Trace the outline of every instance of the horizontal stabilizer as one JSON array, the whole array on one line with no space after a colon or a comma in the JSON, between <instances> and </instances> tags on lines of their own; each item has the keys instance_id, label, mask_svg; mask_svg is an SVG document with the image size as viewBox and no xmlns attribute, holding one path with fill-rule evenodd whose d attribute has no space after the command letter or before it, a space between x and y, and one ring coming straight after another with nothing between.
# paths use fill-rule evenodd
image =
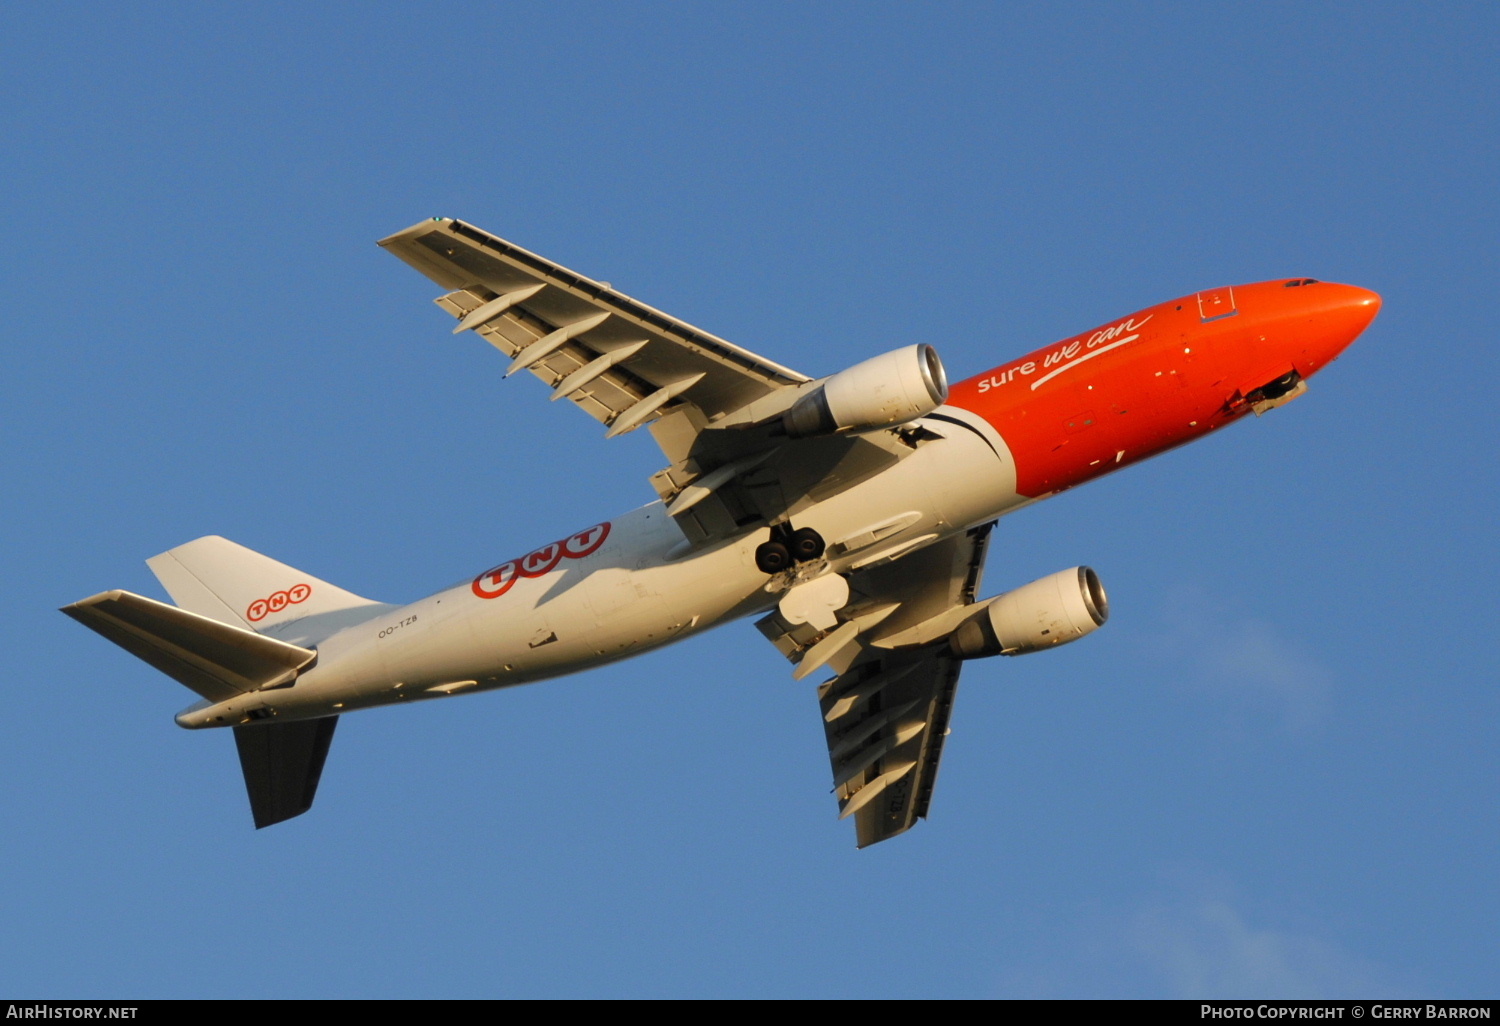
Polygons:
<instances>
[{"instance_id":1,"label":"horizontal stabilizer","mask_svg":"<svg viewBox=\"0 0 1500 1026\"><path fill-rule=\"evenodd\" d=\"M234 727L234 733L255 825L259 829L300 815L311 807L338 720L336 716L317 720Z\"/></svg>"},{"instance_id":2,"label":"horizontal stabilizer","mask_svg":"<svg viewBox=\"0 0 1500 1026\"><path fill-rule=\"evenodd\" d=\"M126 591L113 590L62 608L64 613L117 644L210 701L219 702L244 693L289 682L316 659L315 651L277 640Z\"/></svg>"}]
</instances>

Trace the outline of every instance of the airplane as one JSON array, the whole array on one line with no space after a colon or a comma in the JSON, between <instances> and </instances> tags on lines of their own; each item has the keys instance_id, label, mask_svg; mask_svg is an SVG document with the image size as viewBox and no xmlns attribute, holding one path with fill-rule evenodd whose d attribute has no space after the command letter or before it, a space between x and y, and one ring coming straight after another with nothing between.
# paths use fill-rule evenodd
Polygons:
<instances>
[{"instance_id":1,"label":"airplane","mask_svg":"<svg viewBox=\"0 0 1500 1026\"><path fill-rule=\"evenodd\" d=\"M657 501L495 562L470 578L406 606L368 600L215 535L191 541L146 561L176 605L114 589L61 610L194 691L203 699L175 716L184 729L232 727L257 829L295 817L310 809L339 717L352 710L487 691L552 678L627 658L747 615L804 679L822 671L816 688L840 817L853 817L859 848L899 835L927 816L963 663L974 658L1034 653L1075 641L1107 622L1109 599L1095 570L1074 566L984 600L979 597L987 543L1000 516L1292 401L1375 319L1382 298L1367 289L1302 277L1207 289L1120 317L950 386L935 349L913 343L813 380L457 219L432 218L378 243L445 289L436 305L507 357L506 377L525 370L604 426L607 439L647 427L668 463L650 478Z\"/></svg>"}]
</instances>

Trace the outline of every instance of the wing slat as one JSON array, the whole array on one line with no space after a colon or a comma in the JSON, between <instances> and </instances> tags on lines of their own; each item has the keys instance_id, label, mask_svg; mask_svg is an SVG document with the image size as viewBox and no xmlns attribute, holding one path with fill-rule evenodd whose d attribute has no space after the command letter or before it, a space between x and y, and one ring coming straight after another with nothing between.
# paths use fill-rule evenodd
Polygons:
<instances>
[{"instance_id":1,"label":"wing slat","mask_svg":"<svg viewBox=\"0 0 1500 1026\"><path fill-rule=\"evenodd\" d=\"M914 761L898 763L898 764L864 786L853 796L846 801L840 815L840 820L856 813L885 791L887 787L901 779L918 764Z\"/></svg>"},{"instance_id":2,"label":"wing slat","mask_svg":"<svg viewBox=\"0 0 1500 1026\"><path fill-rule=\"evenodd\" d=\"M481 305L463 317L452 333L456 335L466 330L476 329L487 323L517 303L529 298L544 288L545 284L534 285L509 292Z\"/></svg>"},{"instance_id":3,"label":"wing slat","mask_svg":"<svg viewBox=\"0 0 1500 1026\"><path fill-rule=\"evenodd\" d=\"M607 312L588 317L556 329L545 336L528 345L518 353L505 373L506 378L520 370L528 369L572 339L602 324L611 315Z\"/></svg>"},{"instance_id":4,"label":"wing slat","mask_svg":"<svg viewBox=\"0 0 1500 1026\"><path fill-rule=\"evenodd\" d=\"M631 357L647 344L646 339L596 357L591 361L566 376L557 384L549 401L571 395L596 378L603 374L618 363Z\"/></svg>"}]
</instances>

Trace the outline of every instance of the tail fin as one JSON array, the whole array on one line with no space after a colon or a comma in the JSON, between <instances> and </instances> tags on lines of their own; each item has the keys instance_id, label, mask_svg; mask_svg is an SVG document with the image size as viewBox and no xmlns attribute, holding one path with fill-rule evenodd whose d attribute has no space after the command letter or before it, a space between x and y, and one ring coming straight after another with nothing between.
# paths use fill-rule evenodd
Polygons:
<instances>
[{"instance_id":1,"label":"tail fin","mask_svg":"<svg viewBox=\"0 0 1500 1026\"><path fill-rule=\"evenodd\" d=\"M220 537L209 535L146 561L178 606L173 606L120 590L105 592L65 607L62 611L216 704L253 691L290 684L318 658L314 648L305 647L393 607L365 599ZM337 716L316 720L234 726L235 739L257 829L303 814L311 807L337 722Z\"/></svg>"},{"instance_id":2,"label":"tail fin","mask_svg":"<svg viewBox=\"0 0 1500 1026\"><path fill-rule=\"evenodd\" d=\"M314 642L392 607L365 599L219 536L207 536L177 547L147 560L148 566L180 607L245 629L303 643Z\"/></svg>"}]
</instances>

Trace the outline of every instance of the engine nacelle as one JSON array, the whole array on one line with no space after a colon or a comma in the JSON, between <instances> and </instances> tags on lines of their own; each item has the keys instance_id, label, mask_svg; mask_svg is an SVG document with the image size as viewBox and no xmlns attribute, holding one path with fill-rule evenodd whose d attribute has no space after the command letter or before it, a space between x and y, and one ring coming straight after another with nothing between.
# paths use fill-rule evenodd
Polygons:
<instances>
[{"instance_id":1,"label":"engine nacelle","mask_svg":"<svg viewBox=\"0 0 1500 1026\"><path fill-rule=\"evenodd\" d=\"M932 345L917 344L872 358L833 375L798 400L782 417L789 436L796 438L845 432L863 432L905 423L931 412L947 400L948 388L945 370Z\"/></svg>"},{"instance_id":2,"label":"engine nacelle","mask_svg":"<svg viewBox=\"0 0 1500 1026\"><path fill-rule=\"evenodd\" d=\"M966 621L950 636L949 643L953 655L965 659L997 655L1020 655L1075 641L1106 623L1109 613L1107 596L1097 574L1091 568L1081 566L1055 573L988 601L977 614Z\"/></svg>"}]
</instances>

